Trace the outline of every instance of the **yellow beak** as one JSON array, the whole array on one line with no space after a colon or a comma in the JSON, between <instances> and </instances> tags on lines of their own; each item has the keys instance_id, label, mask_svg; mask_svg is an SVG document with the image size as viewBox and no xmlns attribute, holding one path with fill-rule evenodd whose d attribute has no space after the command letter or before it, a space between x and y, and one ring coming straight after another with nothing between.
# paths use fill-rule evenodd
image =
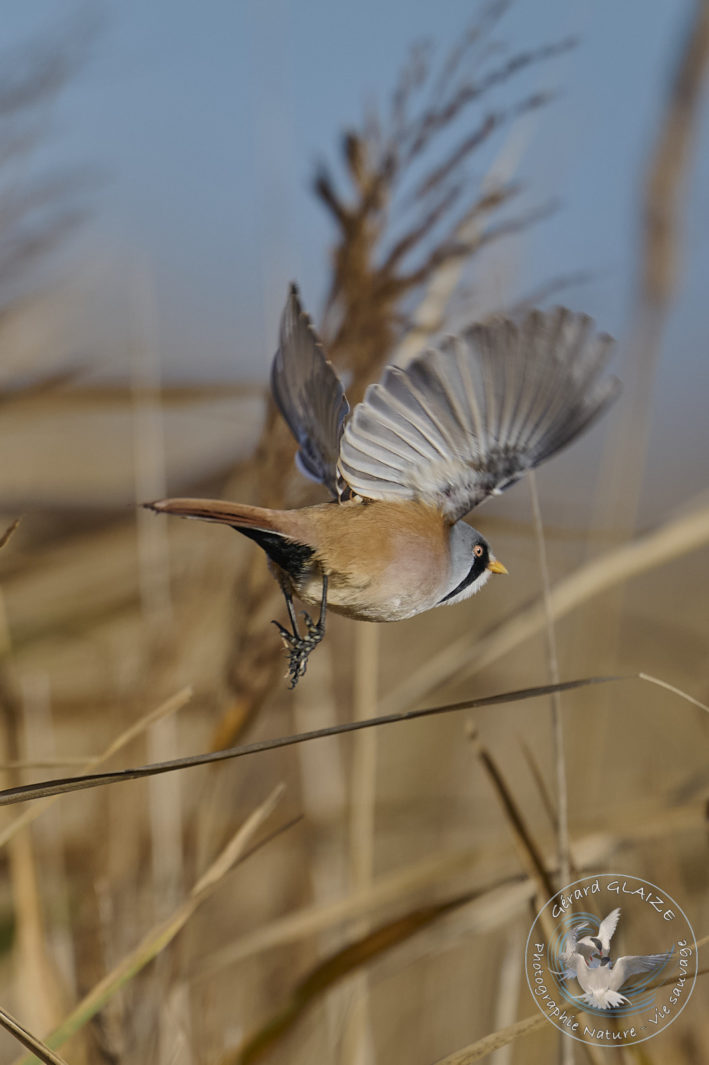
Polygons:
<instances>
[{"instance_id":1,"label":"yellow beak","mask_svg":"<svg viewBox=\"0 0 709 1065\"><path fill-rule=\"evenodd\" d=\"M505 565L495 558L491 558L489 563L487 569L493 573L500 574L508 574L508 569L504 566Z\"/></svg>"}]
</instances>

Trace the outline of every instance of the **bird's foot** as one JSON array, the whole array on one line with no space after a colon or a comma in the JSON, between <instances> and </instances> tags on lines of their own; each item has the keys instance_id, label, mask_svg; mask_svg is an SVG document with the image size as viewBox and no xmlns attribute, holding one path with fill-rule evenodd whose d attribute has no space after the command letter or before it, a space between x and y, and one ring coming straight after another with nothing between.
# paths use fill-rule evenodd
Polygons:
<instances>
[{"instance_id":1,"label":"bird's foot","mask_svg":"<svg viewBox=\"0 0 709 1065\"><path fill-rule=\"evenodd\" d=\"M300 678L305 674L309 656L316 647L322 640L325 634L324 619L315 623L308 613L304 611L303 615L307 632L303 636L296 631L291 632L277 621L272 622L276 626L283 640L289 658L288 675L290 682L290 689L294 688Z\"/></svg>"}]
</instances>

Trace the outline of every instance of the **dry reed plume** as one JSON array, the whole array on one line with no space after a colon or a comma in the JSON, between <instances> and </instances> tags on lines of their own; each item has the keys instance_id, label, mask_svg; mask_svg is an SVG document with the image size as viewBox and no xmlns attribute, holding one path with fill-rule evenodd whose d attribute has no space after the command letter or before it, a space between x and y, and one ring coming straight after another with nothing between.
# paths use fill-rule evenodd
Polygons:
<instances>
[{"instance_id":1,"label":"dry reed plume","mask_svg":"<svg viewBox=\"0 0 709 1065\"><path fill-rule=\"evenodd\" d=\"M83 386L74 365L13 375L4 382L2 413L16 428L66 417L81 424L122 416L121 469L100 471L116 488L91 501L77 469L52 472L73 494L10 495L0 530L0 686L6 886L0 896L0 1059L17 1063L221 1065L262 1061L463 1065L488 1058L495 1065L550 1060L559 1053L559 1036L533 1008L522 973L524 942L538 905L570 874L618 868L664 885L686 908L700 940L709 926L706 868L708 686L704 675L709 507L702 496L636 530L634 498L615 487L585 511L580 531L545 519L542 478L532 507L521 489L515 520L486 513L502 555L521 559L504 594L384 629L335 619L327 641L295 694L285 692L283 651L269 620L281 611L277 588L256 550L220 529L135 522L133 502L166 478L164 429L197 412L248 415L265 399L260 390L160 382L150 331L154 310L148 278L138 284L146 336L128 384ZM321 332L355 402L389 357L403 358L447 324L487 247L503 237L518 239L555 207L553 197L531 197L517 173L477 175L523 116L544 109L554 95L543 88L552 60L573 44L565 39L515 52L505 46L505 0L492 0L448 56L425 44L412 49L386 106L343 135L337 166L319 168L312 184L335 232ZM696 135L709 47L707 3L698 3L676 65L641 208L645 228L632 352L667 314L680 277L683 188ZM38 309L50 252L83 215L85 190L64 174L0 196L0 327ZM77 70L93 35L73 34L8 62L0 84L0 162L39 143L35 120ZM215 464L172 486L282 507L313 498L294 475L289 433L267 399L262 429L250 460ZM704 975L678 1023L620 1060L695 1065L709 1037ZM629 416L612 434L638 431L643 447L616 470L620 487L642 470L650 392L662 335L658 327ZM554 755L547 699L563 691L564 736ZM606 1054L565 1041L562 1060L603 1062ZM81 781L37 786L29 795L10 790L55 775ZM578 276L539 281L544 298Z\"/></svg>"}]
</instances>

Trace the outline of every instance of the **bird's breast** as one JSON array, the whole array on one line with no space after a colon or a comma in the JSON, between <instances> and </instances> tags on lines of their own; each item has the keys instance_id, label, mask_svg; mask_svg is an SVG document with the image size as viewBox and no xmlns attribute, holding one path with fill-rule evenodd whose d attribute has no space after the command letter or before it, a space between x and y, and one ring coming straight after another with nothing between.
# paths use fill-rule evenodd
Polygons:
<instances>
[{"instance_id":1,"label":"bird's breast","mask_svg":"<svg viewBox=\"0 0 709 1065\"><path fill-rule=\"evenodd\" d=\"M294 585L298 596L310 605L319 603L322 592L322 574L328 577L328 608L361 620L392 621L405 619L436 605L444 592L450 568L449 530L438 511L419 503L350 502L319 509L313 563Z\"/></svg>"}]
</instances>

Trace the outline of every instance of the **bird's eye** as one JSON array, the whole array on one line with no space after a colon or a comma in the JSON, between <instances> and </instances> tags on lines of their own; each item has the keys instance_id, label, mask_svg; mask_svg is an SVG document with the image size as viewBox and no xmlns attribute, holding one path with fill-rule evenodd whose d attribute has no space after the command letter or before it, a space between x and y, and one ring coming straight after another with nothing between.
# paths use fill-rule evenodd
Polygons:
<instances>
[{"instance_id":1,"label":"bird's eye","mask_svg":"<svg viewBox=\"0 0 709 1065\"><path fill-rule=\"evenodd\" d=\"M476 544L474 548L474 555L479 558L483 556L484 550L482 544Z\"/></svg>"}]
</instances>

